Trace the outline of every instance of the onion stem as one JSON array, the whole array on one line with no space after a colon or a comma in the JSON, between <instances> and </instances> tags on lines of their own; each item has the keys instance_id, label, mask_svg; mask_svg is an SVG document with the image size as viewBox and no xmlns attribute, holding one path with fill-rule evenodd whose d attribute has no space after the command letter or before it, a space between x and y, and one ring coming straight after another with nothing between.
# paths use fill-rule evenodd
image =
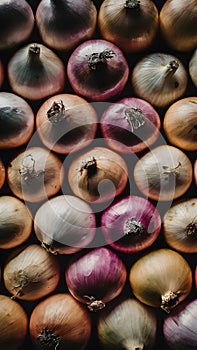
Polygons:
<instances>
[{"instance_id":1,"label":"onion stem","mask_svg":"<svg viewBox=\"0 0 197 350\"><path fill-rule=\"evenodd\" d=\"M46 326L38 336L37 338L40 343L40 344L42 348L47 350L48 349L52 349L57 350L59 345L60 345L60 337L58 337L50 330L49 330Z\"/></svg>"},{"instance_id":2,"label":"onion stem","mask_svg":"<svg viewBox=\"0 0 197 350\"><path fill-rule=\"evenodd\" d=\"M165 75L166 78L169 78L174 75L174 74L177 70L179 66L179 65L178 61L174 60L170 61L166 66L166 70Z\"/></svg>"},{"instance_id":3,"label":"onion stem","mask_svg":"<svg viewBox=\"0 0 197 350\"><path fill-rule=\"evenodd\" d=\"M49 244L48 244L44 242L41 243L41 248L42 246L45 250L46 248L46 251L54 255L55 255L59 254L57 252L53 247L53 243L52 242Z\"/></svg>"},{"instance_id":4,"label":"onion stem","mask_svg":"<svg viewBox=\"0 0 197 350\"><path fill-rule=\"evenodd\" d=\"M92 53L88 58L88 63L89 69L93 71L97 70L99 66L102 66L107 63L107 59L111 59L115 54L116 53L112 50L105 49L105 50L99 53Z\"/></svg>"},{"instance_id":5,"label":"onion stem","mask_svg":"<svg viewBox=\"0 0 197 350\"><path fill-rule=\"evenodd\" d=\"M105 303L102 302L102 300L96 300L95 297L92 296L90 297L86 295L84 295L84 298L86 298L90 300L90 304L88 305L88 309L93 312L95 312L104 308L105 308Z\"/></svg>"},{"instance_id":6,"label":"onion stem","mask_svg":"<svg viewBox=\"0 0 197 350\"><path fill-rule=\"evenodd\" d=\"M124 349L127 350L144 350L145 348L146 347L142 344L138 344L137 346L136 341L134 345L134 341L129 339L125 342L124 343Z\"/></svg>"},{"instance_id":7,"label":"onion stem","mask_svg":"<svg viewBox=\"0 0 197 350\"><path fill-rule=\"evenodd\" d=\"M133 107L131 108L126 108L124 112L125 113L125 117L129 124L132 132L135 130L136 130L142 126L145 122L144 115L141 109Z\"/></svg>"},{"instance_id":8,"label":"onion stem","mask_svg":"<svg viewBox=\"0 0 197 350\"><path fill-rule=\"evenodd\" d=\"M145 231L145 230L143 226L140 222L133 218L130 218L132 219L127 220L124 226L124 234L127 235L131 236L134 235L134 236L138 236L144 233Z\"/></svg>"},{"instance_id":9,"label":"onion stem","mask_svg":"<svg viewBox=\"0 0 197 350\"><path fill-rule=\"evenodd\" d=\"M197 236L197 221L193 222L187 225L186 229L185 230L185 231L188 237L189 236Z\"/></svg>"},{"instance_id":10,"label":"onion stem","mask_svg":"<svg viewBox=\"0 0 197 350\"><path fill-rule=\"evenodd\" d=\"M176 176L176 175L180 172L176 170L181 166L181 164L179 161L178 164L176 167L172 168L168 166L165 166L161 167L165 170L161 173L163 174L167 174Z\"/></svg>"},{"instance_id":11,"label":"onion stem","mask_svg":"<svg viewBox=\"0 0 197 350\"><path fill-rule=\"evenodd\" d=\"M36 63L36 65L39 61L40 63L40 47L36 44L32 45L29 48L28 55L29 59L32 63Z\"/></svg>"},{"instance_id":12,"label":"onion stem","mask_svg":"<svg viewBox=\"0 0 197 350\"><path fill-rule=\"evenodd\" d=\"M54 101L51 107L47 112L47 116L49 121L54 124L59 122L63 120L66 116L66 112L65 107L62 100L59 101L61 102L58 102Z\"/></svg>"},{"instance_id":13,"label":"onion stem","mask_svg":"<svg viewBox=\"0 0 197 350\"><path fill-rule=\"evenodd\" d=\"M127 9L127 8L130 9L139 9L140 7L140 1L138 0L126 0L125 3L124 7Z\"/></svg>"},{"instance_id":14,"label":"onion stem","mask_svg":"<svg viewBox=\"0 0 197 350\"><path fill-rule=\"evenodd\" d=\"M179 299L179 295L181 292L179 291L175 292L169 291L162 295L161 300L162 300L161 305L161 309L163 309L166 313L170 313L171 308L175 306L178 303Z\"/></svg>"},{"instance_id":15,"label":"onion stem","mask_svg":"<svg viewBox=\"0 0 197 350\"><path fill-rule=\"evenodd\" d=\"M83 170L87 170L87 174L89 178L90 177L94 175L96 173L97 169L97 163L95 157L90 157L89 159L82 161L82 165L80 171L82 175Z\"/></svg>"},{"instance_id":16,"label":"onion stem","mask_svg":"<svg viewBox=\"0 0 197 350\"><path fill-rule=\"evenodd\" d=\"M21 167L19 168L19 172L21 175L24 181L27 182L33 178L36 177L40 177L38 176L43 175L44 171L36 171L35 168L35 160L31 154L30 154L26 156L25 156L22 163ZM28 162L25 164L26 160Z\"/></svg>"}]
</instances>

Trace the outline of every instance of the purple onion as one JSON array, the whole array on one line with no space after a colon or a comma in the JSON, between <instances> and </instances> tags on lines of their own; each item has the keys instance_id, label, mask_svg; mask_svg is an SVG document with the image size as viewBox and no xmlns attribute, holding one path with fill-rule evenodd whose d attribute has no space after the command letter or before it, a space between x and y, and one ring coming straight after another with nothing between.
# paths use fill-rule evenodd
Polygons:
<instances>
[{"instance_id":1,"label":"purple onion","mask_svg":"<svg viewBox=\"0 0 197 350\"><path fill-rule=\"evenodd\" d=\"M96 248L82 255L76 255L70 262L65 272L66 283L72 296L82 303L87 304L90 311L96 311L105 307L105 303L110 301L120 294L125 284L127 275L126 268L121 259L112 251L106 248L100 247L101 248Z\"/></svg>"},{"instance_id":2,"label":"purple onion","mask_svg":"<svg viewBox=\"0 0 197 350\"><path fill-rule=\"evenodd\" d=\"M67 73L69 81L75 93L93 101L104 101L118 95L124 88L128 79L129 69L128 64L121 50L115 45L105 40L96 39L86 41L76 48L69 59L67 67Z\"/></svg>"},{"instance_id":3,"label":"purple onion","mask_svg":"<svg viewBox=\"0 0 197 350\"><path fill-rule=\"evenodd\" d=\"M164 322L163 329L164 336L168 345L175 350L197 350L197 298L185 306L185 304L180 306L176 311L171 314Z\"/></svg>"},{"instance_id":4,"label":"purple onion","mask_svg":"<svg viewBox=\"0 0 197 350\"><path fill-rule=\"evenodd\" d=\"M144 198L136 196L128 196L123 198L119 201L112 205L103 212L101 219L101 228L107 242L109 244L114 248L125 253L134 253L148 248L158 237L161 227L161 218L159 213L152 203Z\"/></svg>"}]
</instances>

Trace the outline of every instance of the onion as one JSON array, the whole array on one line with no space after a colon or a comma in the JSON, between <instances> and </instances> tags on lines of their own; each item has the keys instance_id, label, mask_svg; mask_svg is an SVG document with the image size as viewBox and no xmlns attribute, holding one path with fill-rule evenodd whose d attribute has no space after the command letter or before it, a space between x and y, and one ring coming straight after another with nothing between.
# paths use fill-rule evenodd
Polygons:
<instances>
[{"instance_id":1,"label":"onion","mask_svg":"<svg viewBox=\"0 0 197 350\"><path fill-rule=\"evenodd\" d=\"M178 253L169 249L158 249L147 254L135 262L130 271L129 280L133 294L142 302L153 307L160 307L168 313L189 295L192 285L192 272L190 267L186 260Z\"/></svg>"},{"instance_id":2,"label":"onion","mask_svg":"<svg viewBox=\"0 0 197 350\"><path fill-rule=\"evenodd\" d=\"M0 61L0 88L2 86L4 79L4 69L1 59Z\"/></svg>"},{"instance_id":3,"label":"onion","mask_svg":"<svg viewBox=\"0 0 197 350\"><path fill-rule=\"evenodd\" d=\"M196 49L193 54L189 62L189 73L192 80L196 88L197 86L197 49Z\"/></svg>"},{"instance_id":4,"label":"onion","mask_svg":"<svg viewBox=\"0 0 197 350\"><path fill-rule=\"evenodd\" d=\"M164 235L166 241L169 246L178 251L186 253L197 253L197 198L191 198L183 200L179 203L174 204L166 213L163 219L163 223Z\"/></svg>"},{"instance_id":5,"label":"onion","mask_svg":"<svg viewBox=\"0 0 197 350\"><path fill-rule=\"evenodd\" d=\"M160 12L160 23L161 33L169 46L178 51L189 51L195 49L197 45L197 5L196 0L181 1L179 0L166 0Z\"/></svg>"},{"instance_id":6,"label":"onion","mask_svg":"<svg viewBox=\"0 0 197 350\"><path fill-rule=\"evenodd\" d=\"M97 126L97 116L95 111L91 104L78 96L70 94L60 94L50 98L43 103L37 113L36 119L37 131L42 141L49 149L62 154L66 154L80 149L90 144L96 134Z\"/></svg>"},{"instance_id":7,"label":"onion","mask_svg":"<svg viewBox=\"0 0 197 350\"><path fill-rule=\"evenodd\" d=\"M128 64L121 50L116 46L110 42L99 39L89 40L77 47L68 60L67 71L68 78L71 85L76 94L78 94L92 101L105 101L121 93L127 83L129 72Z\"/></svg>"},{"instance_id":8,"label":"onion","mask_svg":"<svg viewBox=\"0 0 197 350\"><path fill-rule=\"evenodd\" d=\"M24 300L32 301L37 300L49 294L54 291L58 284L60 277L60 271L58 262L55 257L47 252L42 248L38 245L34 244L30 244L17 254L8 261L5 266L3 275L5 287L14 296L11 298L18 298Z\"/></svg>"},{"instance_id":9,"label":"onion","mask_svg":"<svg viewBox=\"0 0 197 350\"><path fill-rule=\"evenodd\" d=\"M0 160L0 190L3 186L5 181L6 173L4 165L1 159Z\"/></svg>"},{"instance_id":10,"label":"onion","mask_svg":"<svg viewBox=\"0 0 197 350\"><path fill-rule=\"evenodd\" d=\"M112 251L104 247L100 247L91 250L86 253L74 256L66 268L65 275L67 286L72 296L82 303L87 304L90 311L96 311L105 307L105 303L110 301L120 294L124 287L127 274L125 266L120 258Z\"/></svg>"},{"instance_id":11,"label":"onion","mask_svg":"<svg viewBox=\"0 0 197 350\"><path fill-rule=\"evenodd\" d=\"M114 152L106 148L102 147L95 147L90 150L74 159L71 164L68 171L68 181L71 188L74 194L85 200L89 202L103 202L113 198L123 192L128 180L128 171L127 166L124 160L121 156Z\"/></svg>"},{"instance_id":12,"label":"onion","mask_svg":"<svg viewBox=\"0 0 197 350\"><path fill-rule=\"evenodd\" d=\"M15 350L20 349L26 337L28 326L28 319L26 314L24 310L20 304L15 301L10 299L9 297L4 295L0 295L0 345L1 349L11 350Z\"/></svg>"},{"instance_id":13,"label":"onion","mask_svg":"<svg viewBox=\"0 0 197 350\"><path fill-rule=\"evenodd\" d=\"M197 299L194 299L186 305L185 304L183 308L182 304L177 311L176 309L169 317L164 320L163 331L165 339L170 348L176 350L195 350L197 347Z\"/></svg>"},{"instance_id":14,"label":"onion","mask_svg":"<svg viewBox=\"0 0 197 350\"><path fill-rule=\"evenodd\" d=\"M56 294L40 302L34 309L30 318L30 334L36 349L54 349L81 350L85 348L89 339L91 331L91 322L90 317L86 309L68 294Z\"/></svg>"},{"instance_id":15,"label":"onion","mask_svg":"<svg viewBox=\"0 0 197 350\"><path fill-rule=\"evenodd\" d=\"M87 246L94 238L96 227L96 223L95 216L90 206L79 198L68 195L60 195L44 203L38 210L35 215L34 224L35 232L38 239L42 242L42 246L52 253L55 254L70 254L78 251Z\"/></svg>"},{"instance_id":16,"label":"onion","mask_svg":"<svg viewBox=\"0 0 197 350\"><path fill-rule=\"evenodd\" d=\"M126 253L134 253L148 248L157 238L159 234L161 226L161 219L159 213L152 203L145 199L137 196L128 196L123 198L115 204L113 204L102 213L101 222L101 228L108 244L110 244L113 248Z\"/></svg>"},{"instance_id":17,"label":"onion","mask_svg":"<svg viewBox=\"0 0 197 350\"><path fill-rule=\"evenodd\" d=\"M142 151L154 143L157 139L159 135L160 123L160 119L156 110L146 101L132 97L124 98L110 105L104 112L101 118L100 125L101 123L101 129L108 145L112 148L120 152L129 153L134 153Z\"/></svg>"},{"instance_id":18,"label":"onion","mask_svg":"<svg viewBox=\"0 0 197 350\"><path fill-rule=\"evenodd\" d=\"M33 133L34 127L34 115L33 111L30 106L25 100L14 94L6 92L0 92L0 149L8 148L13 148L21 146L28 142Z\"/></svg>"},{"instance_id":19,"label":"onion","mask_svg":"<svg viewBox=\"0 0 197 350\"><path fill-rule=\"evenodd\" d=\"M34 25L34 15L32 10L29 4L24 0L1 0L0 5L0 21L1 25L0 40L0 50L5 50L13 47L16 45L20 44L27 39L30 35L33 29Z\"/></svg>"},{"instance_id":20,"label":"onion","mask_svg":"<svg viewBox=\"0 0 197 350\"><path fill-rule=\"evenodd\" d=\"M140 191L146 196L152 199L162 201L170 201L179 197L185 193L191 185L192 179L192 165L188 157L182 151L177 148L171 146L163 145L153 149L138 160L134 168L134 179L137 186Z\"/></svg>"},{"instance_id":21,"label":"onion","mask_svg":"<svg viewBox=\"0 0 197 350\"><path fill-rule=\"evenodd\" d=\"M99 318L98 325L98 335L100 343L103 349L112 349L116 350L123 349L127 350L136 349L140 350L147 349L152 349L156 339L157 322L156 317L153 311L135 299L125 298L123 300L115 301L106 309L102 313Z\"/></svg>"},{"instance_id":22,"label":"onion","mask_svg":"<svg viewBox=\"0 0 197 350\"><path fill-rule=\"evenodd\" d=\"M41 147L30 147L18 154L11 162L8 168L8 184L12 192L18 197L26 201L33 202L38 202L46 199L51 196L55 195L60 189L63 181L64 173L64 169L62 163L58 157L54 154Z\"/></svg>"},{"instance_id":23,"label":"onion","mask_svg":"<svg viewBox=\"0 0 197 350\"><path fill-rule=\"evenodd\" d=\"M179 98L183 95L186 89L187 85L187 73L182 63L178 58L173 55L164 53L151 53L151 54L144 56L135 66L132 72L131 79L132 86L137 96L141 98L146 100L152 104L158 107L165 107Z\"/></svg>"},{"instance_id":24,"label":"onion","mask_svg":"<svg viewBox=\"0 0 197 350\"><path fill-rule=\"evenodd\" d=\"M0 249L8 249L13 248L21 244L26 241L29 237L31 233L32 229L32 218L30 213L28 209L24 203L18 199L14 197L10 196L1 196L0 199Z\"/></svg>"},{"instance_id":25,"label":"onion","mask_svg":"<svg viewBox=\"0 0 197 350\"><path fill-rule=\"evenodd\" d=\"M36 21L42 40L46 45L58 50L71 50L81 42L86 40L92 37L94 33L96 27L97 17L97 11L92 1L88 0L81 1L79 0L74 2L67 0L41 0L36 11Z\"/></svg>"},{"instance_id":26,"label":"onion","mask_svg":"<svg viewBox=\"0 0 197 350\"><path fill-rule=\"evenodd\" d=\"M20 49L13 55L8 64L8 77L12 90L16 93L27 99L36 100L41 99L59 92L63 90L65 81L65 69L63 63L57 55L52 51L43 45L35 43L31 43Z\"/></svg>"},{"instance_id":27,"label":"onion","mask_svg":"<svg viewBox=\"0 0 197 350\"><path fill-rule=\"evenodd\" d=\"M185 150L189 151L193 151L197 150L197 117L196 119L197 111L197 97L188 97L180 100L171 105L167 111L164 118L164 123L163 125L166 136L170 143Z\"/></svg>"},{"instance_id":28,"label":"onion","mask_svg":"<svg viewBox=\"0 0 197 350\"><path fill-rule=\"evenodd\" d=\"M110 0L105 0L101 5L98 18L98 23L101 34L103 38L112 42L125 51L132 52L137 52L145 49L151 45L155 37L158 27L158 12L157 8L153 2L149 0L120 0L116 1Z\"/></svg>"}]
</instances>

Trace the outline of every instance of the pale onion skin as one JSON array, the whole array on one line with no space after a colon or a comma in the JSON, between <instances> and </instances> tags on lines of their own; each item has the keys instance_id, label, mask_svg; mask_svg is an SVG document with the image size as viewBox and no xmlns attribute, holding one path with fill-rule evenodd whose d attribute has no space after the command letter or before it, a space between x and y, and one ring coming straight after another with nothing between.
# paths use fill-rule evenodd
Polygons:
<instances>
[{"instance_id":1,"label":"pale onion skin","mask_svg":"<svg viewBox=\"0 0 197 350\"><path fill-rule=\"evenodd\" d=\"M92 105L82 98L73 94L59 94L48 99L42 104L37 113L36 118L36 126L38 134L44 145L48 147L51 150L60 154L67 154L71 152L77 151L91 143L96 133L98 120L96 112ZM58 105L59 113L55 113L50 120L49 113L53 109L54 103ZM58 122L53 122L53 117L61 118Z\"/></svg>"},{"instance_id":2,"label":"pale onion skin","mask_svg":"<svg viewBox=\"0 0 197 350\"><path fill-rule=\"evenodd\" d=\"M17 350L22 346L26 336L28 329L28 318L23 308L20 304L13 300L9 297L4 295L0 295L0 345L1 349L12 350Z\"/></svg>"},{"instance_id":3,"label":"pale onion skin","mask_svg":"<svg viewBox=\"0 0 197 350\"><path fill-rule=\"evenodd\" d=\"M20 44L28 38L31 34L34 27L34 15L32 10L30 6L27 1L23 0L1 0L0 5L0 20L1 24L0 41L0 50L6 50Z\"/></svg>"},{"instance_id":4,"label":"pale onion skin","mask_svg":"<svg viewBox=\"0 0 197 350\"><path fill-rule=\"evenodd\" d=\"M63 90L65 81L65 70L63 62L61 60L52 50L41 44L31 43L17 50L8 63L8 78L12 91L27 99L34 100L38 100L60 92Z\"/></svg>"},{"instance_id":5,"label":"pale onion skin","mask_svg":"<svg viewBox=\"0 0 197 350\"><path fill-rule=\"evenodd\" d=\"M56 194L61 188L64 176L64 169L61 160L54 154L43 148L39 147L30 147L20 153L13 159L8 167L7 174L7 179L9 187L13 194L21 199L34 203L44 200Z\"/></svg>"},{"instance_id":6,"label":"pale onion skin","mask_svg":"<svg viewBox=\"0 0 197 350\"><path fill-rule=\"evenodd\" d=\"M31 233L32 229L32 217L30 212L27 207L23 202L16 198L11 196L1 196L0 199L0 249L8 249L13 248L21 244L26 241L29 237Z\"/></svg>"},{"instance_id":7,"label":"pale onion skin","mask_svg":"<svg viewBox=\"0 0 197 350\"><path fill-rule=\"evenodd\" d=\"M193 54L189 62L189 73L192 80L196 88L197 86L197 49L196 49Z\"/></svg>"},{"instance_id":8,"label":"pale onion skin","mask_svg":"<svg viewBox=\"0 0 197 350\"><path fill-rule=\"evenodd\" d=\"M135 65L131 75L131 83L135 93L137 96L147 101L157 107L165 107L179 98L183 95L186 89L188 79L186 70L182 63L178 58L173 55L164 53L152 53L145 56Z\"/></svg>"},{"instance_id":9,"label":"pale onion skin","mask_svg":"<svg viewBox=\"0 0 197 350\"><path fill-rule=\"evenodd\" d=\"M5 181L6 174L5 167L1 159L0 160L0 190L3 186Z\"/></svg>"},{"instance_id":10,"label":"pale onion skin","mask_svg":"<svg viewBox=\"0 0 197 350\"><path fill-rule=\"evenodd\" d=\"M100 32L103 38L114 43L124 51L129 52L138 52L143 50L149 47L152 43L154 39L157 32L159 19L158 12L157 8L153 2L149 0L140 0L136 8L124 8L126 0L104 0L101 6L98 17L98 24ZM136 4L136 0L130 0L130 2Z\"/></svg>"},{"instance_id":11,"label":"pale onion skin","mask_svg":"<svg viewBox=\"0 0 197 350\"><path fill-rule=\"evenodd\" d=\"M171 144L188 151L197 151L197 97L188 97L180 100L171 105L167 111L164 117L163 125L165 134L168 140Z\"/></svg>"},{"instance_id":12,"label":"pale onion skin","mask_svg":"<svg viewBox=\"0 0 197 350\"><path fill-rule=\"evenodd\" d=\"M56 288L59 282L60 276L60 271L59 264L55 257L47 252L45 249L36 244L30 244L18 253L16 251L16 256L12 256L10 260L5 265L3 274L4 284L7 290L14 296L11 297L15 299L15 298L28 301L32 301L37 300L44 297L53 292Z\"/></svg>"},{"instance_id":13,"label":"pale onion skin","mask_svg":"<svg viewBox=\"0 0 197 350\"><path fill-rule=\"evenodd\" d=\"M101 203L113 198L123 192L128 180L128 170L127 165L123 158L118 154L104 147L95 147L84 153L73 160L68 171L68 182L74 194L86 201L91 202ZM99 188L99 183L102 188Z\"/></svg>"},{"instance_id":14,"label":"pale onion skin","mask_svg":"<svg viewBox=\"0 0 197 350\"><path fill-rule=\"evenodd\" d=\"M1 59L0 61L0 88L2 86L4 79L4 69Z\"/></svg>"},{"instance_id":15,"label":"pale onion skin","mask_svg":"<svg viewBox=\"0 0 197 350\"><path fill-rule=\"evenodd\" d=\"M126 298L122 300L120 299L112 302L102 313L99 318L97 328L99 341L103 349L116 350L122 349L129 350L133 350L137 349L141 350L146 349L152 349L156 340L157 322L154 312L149 308L137 300L129 298Z\"/></svg>"},{"instance_id":16,"label":"pale onion skin","mask_svg":"<svg viewBox=\"0 0 197 350\"><path fill-rule=\"evenodd\" d=\"M72 350L81 350L85 349L91 334L91 322L89 314L87 310L69 294L60 293L49 297L39 303L34 309L31 315L29 328L31 338L37 350L42 350L45 343L46 348L65 350L63 349ZM48 337L46 336L48 331Z\"/></svg>"},{"instance_id":17,"label":"pale onion skin","mask_svg":"<svg viewBox=\"0 0 197 350\"><path fill-rule=\"evenodd\" d=\"M93 35L95 31L96 27L97 19L97 11L95 6L93 2L89 0L80 0L76 1L64 0L42 0L39 4L36 11L36 23L41 37L43 42L48 46L53 48L57 50L62 50L67 51L72 49L78 45L83 41L90 39Z\"/></svg>"},{"instance_id":18,"label":"pale onion skin","mask_svg":"<svg viewBox=\"0 0 197 350\"><path fill-rule=\"evenodd\" d=\"M22 98L12 93L6 92L0 92L0 126L1 124L0 133L0 149L9 149L19 147L23 145L29 141L33 133L34 129L34 113L32 109L28 103Z\"/></svg>"},{"instance_id":19,"label":"pale onion skin","mask_svg":"<svg viewBox=\"0 0 197 350\"><path fill-rule=\"evenodd\" d=\"M149 252L141 258L137 260L131 268L129 274L129 280L133 294L143 303L153 307L159 307L168 313L189 295L192 287L192 272L190 267L186 260L178 253L172 250L164 248ZM168 294L172 292L172 296Z\"/></svg>"},{"instance_id":20,"label":"pale onion skin","mask_svg":"<svg viewBox=\"0 0 197 350\"><path fill-rule=\"evenodd\" d=\"M141 193L150 198L154 200L165 201L170 201L175 199L179 197L185 193L189 188L192 182L192 165L190 160L185 153L175 147L166 145L162 145L155 148L150 151L140 158L137 162L134 168L134 179L137 186Z\"/></svg>"},{"instance_id":21,"label":"pale onion skin","mask_svg":"<svg viewBox=\"0 0 197 350\"><path fill-rule=\"evenodd\" d=\"M196 0L189 0L185 1L175 0L167 0L164 4L160 12L160 24L161 32L167 44L173 49L181 52L190 51L197 47L197 4Z\"/></svg>"},{"instance_id":22,"label":"pale onion skin","mask_svg":"<svg viewBox=\"0 0 197 350\"><path fill-rule=\"evenodd\" d=\"M170 208L168 210L164 216L163 221L163 228L164 236L165 240L170 247L181 252L186 253L197 253L197 198L190 198L176 203Z\"/></svg>"},{"instance_id":23,"label":"pale onion skin","mask_svg":"<svg viewBox=\"0 0 197 350\"><path fill-rule=\"evenodd\" d=\"M75 196L65 195L57 196L46 202L37 210L34 220L34 227L37 238L42 242L42 246L50 252L54 254L71 254L79 251L87 246L93 240L96 229L96 223L95 216L90 206L85 202Z\"/></svg>"}]
</instances>

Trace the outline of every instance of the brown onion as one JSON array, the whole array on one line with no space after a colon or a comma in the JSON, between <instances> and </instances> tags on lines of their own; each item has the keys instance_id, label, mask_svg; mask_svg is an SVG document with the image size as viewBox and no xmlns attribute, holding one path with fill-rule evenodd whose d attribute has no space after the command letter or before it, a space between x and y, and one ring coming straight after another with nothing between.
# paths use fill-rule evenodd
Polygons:
<instances>
[{"instance_id":1,"label":"brown onion","mask_svg":"<svg viewBox=\"0 0 197 350\"><path fill-rule=\"evenodd\" d=\"M17 252L15 256L11 256L10 260L6 264L4 268L3 278L6 289L12 294L14 298L31 301L37 300L53 292L56 288L58 284L60 277L60 270L58 262L54 256L49 253L43 248L36 244L30 244L21 251Z\"/></svg>"},{"instance_id":2,"label":"brown onion","mask_svg":"<svg viewBox=\"0 0 197 350\"><path fill-rule=\"evenodd\" d=\"M4 69L1 59L0 61L0 88L2 86L4 78Z\"/></svg>"},{"instance_id":3,"label":"brown onion","mask_svg":"<svg viewBox=\"0 0 197 350\"><path fill-rule=\"evenodd\" d=\"M56 294L49 297L39 303L34 309L30 318L30 332L31 338L36 348L40 350L45 349L52 349L83 350L86 346L90 337L91 329L91 322L90 317L86 309L69 294Z\"/></svg>"},{"instance_id":4,"label":"brown onion","mask_svg":"<svg viewBox=\"0 0 197 350\"><path fill-rule=\"evenodd\" d=\"M0 189L3 187L6 175L6 173L4 165L1 159L0 160Z\"/></svg>"},{"instance_id":5,"label":"brown onion","mask_svg":"<svg viewBox=\"0 0 197 350\"><path fill-rule=\"evenodd\" d=\"M72 94L60 94L50 98L43 103L37 113L36 120L37 131L42 141L49 149L62 154L66 154L80 149L88 145L94 138L97 128L97 115L92 105L82 98Z\"/></svg>"},{"instance_id":6,"label":"brown onion","mask_svg":"<svg viewBox=\"0 0 197 350\"><path fill-rule=\"evenodd\" d=\"M128 177L128 171L127 166L123 158L118 154L114 152L109 149L102 147L94 147L94 148L79 156L73 160L69 168L68 175L68 181L71 188L74 194L85 200L89 202L103 202L113 198L121 193L124 189L127 183Z\"/></svg>"},{"instance_id":7,"label":"brown onion","mask_svg":"<svg viewBox=\"0 0 197 350\"><path fill-rule=\"evenodd\" d=\"M0 295L0 348L3 350L15 350L19 349L23 345L28 329L28 318L23 308L20 304L15 301L4 295Z\"/></svg>"},{"instance_id":8,"label":"brown onion","mask_svg":"<svg viewBox=\"0 0 197 350\"><path fill-rule=\"evenodd\" d=\"M30 213L28 209L24 203L18 199L14 197L10 196L1 196L0 199L0 249L8 249L13 248L21 244L27 240L31 233L32 229L32 218Z\"/></svg>"},{"instance_id":9,"label":"brown onion","mask_svg":"<svg viewBox=\"0 0 197 350\"><path fill-rule=\"evenodd\" d=\"M64 86L65 80L65 70L63 62L60 59L53 51L41 44L31 43L20 49L16 52L10 60L8 64L8 77L12 90L16 93L27 99L36 100L44 98L62 91Z\"/></svg>"},{"instance_id":10,"label":"brown onion","mask_svg":"<svg viewBox=\"0 0 197 350\"><path fill-rule=\"evenodd\" d=\"M182 151L177 148L170 146L166 145L162 145L153 149L147 153L140 159L137 162L134 168L134 179L137 186L142 193L146 196L150 197L151 199L163 201L170 201L179 197L185 193L191 185L192 179L192 165L188 157Z\"/></svg>"}]
</instances>

